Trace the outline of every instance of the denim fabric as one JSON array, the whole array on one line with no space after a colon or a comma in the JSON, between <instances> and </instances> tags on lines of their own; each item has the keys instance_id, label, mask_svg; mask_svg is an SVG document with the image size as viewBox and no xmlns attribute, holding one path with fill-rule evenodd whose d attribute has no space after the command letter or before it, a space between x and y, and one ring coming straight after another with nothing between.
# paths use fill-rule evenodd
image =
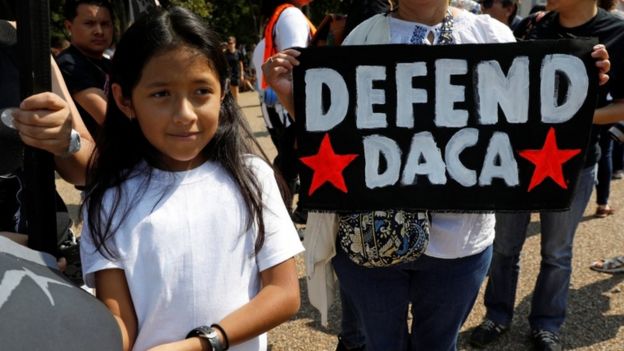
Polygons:
<instances>
[{"instance_id":1,"label":"denim fabric","mask_svg":"<svg viewBox=\"0 0 624 351\"><path fill-rule=\"evenodd\" d=\"M613 171L615 171L624 170L624 144L617 142L613 141L612 158L612 163Z\"/></svg>"},{"instance_id":2,"label":"denim fabric","mask_svg":"<svg viewBox=\"0 0 624 351\"><path fill-rule=\"evenodd\" d=\"M612 155L613 145L613 141L609 135L608 130L610 125L606 126L600 126L599 143L601 154L598 164L596 191L596 203L599 205L604 205L608 204L610 189L611 179L613 171L613 160Z\"/></svg>"},{"instance_id":3,"label":"denim fabric","mask_svg":"<svg viewBox=\"0 0 624 351\"><path fill-rule=\"evenodd\" d=\"M340 340L347 349L355 349L365 345L365 339L360 321L360 318L353 302L343 290L342 286L340 286L340 298L342 307Z\"/></svg>"},{"instance_id":4,"label":"denim fabric","mask_svg":"<svg viewBox=\"0 0 624 351\"><path fill-rule=\"evenodd\" d=\"M596 167L590 167L582 170L577 184L576 191L569 210L558 212L540 211L541 229L541 265L533 295L529 323L533 329L543 329L558 333L565 317L571 271L572 247L575 232L591 195L595 179ZM487 310L486 317L499 324L509 326L512 320L518 276L520 253L526 238L526 231L530 218L530 213L496 213L496 235L494 243L494 252L484 299Z\"/></svg>"},{"instance_id":5,"label":"denim fabric","mask_svg":"<svg viewBox=\"0 0 624 351\"><path fill-rule=\"evenodd\" d=\"M455 259L444 259L422 256L415 262L388 268L365 268L352 263L344 252L338 248L333 264L344 293L351 300L360 319L366 340L366 351L445 350L456 350L457 336L473 305L491 261L492 247L490 246L483 252L472 256ZM407 325L408 305L412 301L412 328L410 337Z\"/></svg>"}]
</instances>

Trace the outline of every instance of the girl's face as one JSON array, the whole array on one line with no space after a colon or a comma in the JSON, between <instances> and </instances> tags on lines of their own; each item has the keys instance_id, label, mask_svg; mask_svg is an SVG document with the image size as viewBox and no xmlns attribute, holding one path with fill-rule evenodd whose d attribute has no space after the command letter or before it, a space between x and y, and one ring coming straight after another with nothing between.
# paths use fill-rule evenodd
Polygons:
<instances>
[{"instance_id":1,"label":"girl's face","mask_svg":"<svg viewBox=\"0 0 624 351\"><path fill-rule=\"evenodd\" d=\"M143 68L140 80L132 92L130 117L136 117L143 133L148 141L161 153L163 161L168 170L179 171L196 168L207 160L202 151L214 136L218 126L222 97L222 93L218 75L214 71L210 61L198 50L183 46L175 48L152 57Z\"/></svg>"}]
</instances>

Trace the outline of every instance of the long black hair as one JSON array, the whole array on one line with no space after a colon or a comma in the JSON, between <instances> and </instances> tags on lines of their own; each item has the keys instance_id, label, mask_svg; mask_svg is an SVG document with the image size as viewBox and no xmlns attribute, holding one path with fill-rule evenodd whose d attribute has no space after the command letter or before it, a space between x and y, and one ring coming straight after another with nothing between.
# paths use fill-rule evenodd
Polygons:
<instances>
[{"instance_id":1,"label":"long black hair","mask_svg":"<svg viewBox=\"0 0 624 351\"><path fill-rule=\"evenodd\" d=\"M228 66L220 47L220 39L201 19L186 9L175 7L167 10L155 9L142 17L129 28L120 40L113 58L113 65L110 84L119 84L124 98L130 99L133 90L140 80L143 68L151 58L158 54L183 47L189 47L205 55L220 80L221 89L225 94L221 107L217 132L202 152L210 160L220 163L229 173L239 188L247 208L247 229L252 228L255 219L258 226L258 234L255 245L256 252L262 247L265 231L261 190L258 180L246 164L244 155L260 152L266 162L266 157L253 137L251 130L233 98L227 91ZM138 165L144 161L158 168L162 168L161 154L148 141L142 133L136 118L130 119L120 111L109 91L106 119L96 141L97 150L90 160L87 176L87 184L84 205L88 219L88 228L98 251L103 255L116 258L116 253L107 241L112 237L136 202L140 200L151 180L151 167L146 167L146 179L134 197L126 202L126 208L120 208L124 196L122 184L132 176ZM102 203L106 193L111 189L115 189L111 208L103 208ZM110 218L121 218L115 225Z\"/></svg>"}]
</instances>

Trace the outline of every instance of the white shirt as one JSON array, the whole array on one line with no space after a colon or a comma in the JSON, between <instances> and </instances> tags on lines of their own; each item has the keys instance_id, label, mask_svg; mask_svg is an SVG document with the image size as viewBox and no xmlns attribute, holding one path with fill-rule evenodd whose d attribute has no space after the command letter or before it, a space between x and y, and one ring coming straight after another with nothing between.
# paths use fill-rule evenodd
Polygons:
<instances>
[{"instance_id":1,"label":"white shirt","mask_svg":"<svg viewBox=\"0 0 624 351\"><path fill-rule=\"evenodd\" d=\"M139 201L127 211L127 195L122 201L119 214L111 220L118 224L120 212L126 217L112 239L120 258L116 260L105 258L95 250L88 228L88 217L83 226L81 249L83 272L87 285L94 287L94 273L100 270L115 268L123 269L134 305L139 328L134 350L142 351L156 345L183 339L190 330L198 326L215 323L251 300L260 291L260 272L287 260L304 250L282 200L271 168L259 158L249 157L248 162L262 185L264 209L263 213L266 230L264 246L254 255L255 229L246 230L246 210L239 190L228 173L218 163L208 162L193 170L182 172L167 172L154 169L151 183ZM266 350L266 333L232 348L230 350ZM145 178L143 173L123 183L125 194L135 195ZM113 191L108 191L102 207L110 209Z\"/></svg>"},{"instance_id":2,"label":"white shirt","mask_svg":"<svg viewBox=\"0 0 624 351\"><path fill-rule=\"evenodd\" d=\"M275 45L278 52L288 48L295 47L307 47L310 39L310 28L309 23L306 17L300 9L296 7L288 7L281 13L274 27L274 31Z\"/></svg>"},{"instance_id":3,"label":"white shirt","mask_svg":"<svg viewBox=\"0 0 624 351\"><path fill-rule=\"evenodd\" d=\"M433 212L430 233L430 241L425 254L433 257L451 259L474 255L481 252L493 243L494 235L495 217L493 213L471 213ZM499 43L516 41L513 34L507 26L487 15L477 15L461 10L454 15L453 30L453 36L455 44L479 43ZM376 15L364 22L354 29L344 41L342 45L375 44L393 44L408 43L414 31L415 24L383 15ZM436 43L439 33L438 26L429 26L422 24L417 25L430 29L434 34Z\"/></svg>"}]
</instances>

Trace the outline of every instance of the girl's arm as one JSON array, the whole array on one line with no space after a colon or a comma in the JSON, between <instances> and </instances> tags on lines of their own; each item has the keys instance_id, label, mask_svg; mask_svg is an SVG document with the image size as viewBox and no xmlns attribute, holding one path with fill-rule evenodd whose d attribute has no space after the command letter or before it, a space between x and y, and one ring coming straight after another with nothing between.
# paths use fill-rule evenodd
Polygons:
<instances>
[{"instance_id":1,"label":"girl's arm","mask_svg":"<svg viewBox=\"0 0 624 351\"><path fill-rule=\"evenodd\" d=\"M132 349L137 333L137 319L125 276L124 271L120 269L105 269L95 273L96 293L96 297L104 303L111 312L119 325L122 337L123 347L124 351Z\"/></svg>"},{"instance_id":2,"label":"girl's arm","mask_svg":"<svg viewBox=\"0 0 624 351\"><path fill-rule=\"evenodd\" d=\"M286 321L298 311L300 304L299 287L294 258L291 258L261 272L262 288L258 294L251 301L227 316L218 323L226 332L230 346L238 344L257 336L273 328ZM185 350L191 351L196 350L207 351L211 349L207 342L196 337L158 346L148 351ZM223 335L218 331L223 343ZM206 321L208 325L212 321Z\"/></svg>"}]
</instances>

